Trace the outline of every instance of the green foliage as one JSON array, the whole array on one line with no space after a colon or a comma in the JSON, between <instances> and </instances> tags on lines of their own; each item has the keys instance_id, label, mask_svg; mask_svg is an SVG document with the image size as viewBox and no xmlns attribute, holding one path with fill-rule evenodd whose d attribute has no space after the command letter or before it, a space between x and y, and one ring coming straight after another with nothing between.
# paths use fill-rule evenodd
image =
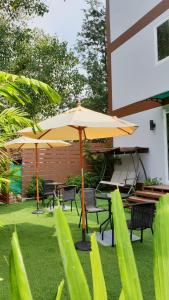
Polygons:
<instances>
[{"instance_id":1,"label":"green foliage","mask_svg":"<svg viewBox=\"0 0 169 300\"><path fill-rule=\"evenodd\" d=\"M8 0L0 0L0 16L4 18L13 21L18 22L22 20L22 22L25 18L35 16L43 16L48 10L47 5L43 2L45 1L37 0L28 0L30 1L24 0L12 0L14 1Z\"/></svg>"},{"instance_id":2,"label":"green foliage","mask_svg":"<svg viewBox=\"0 0 169 300\"><path fill-rule=\"evenodd\" d=\"M107 300L107 294L105 282L103 274L103 272L100 258L99 249L97 243L95 234L92 234L91 239L92 250L90 253L90 258L92 271L93 287L93 299L96 300Z\"/></svg>"},{"instance_id":3,"label":"green foliage","mask_svg":"<svg viewBox=\"0 0 169 300\"><path fill-rule=\"evenodd\" d=\"M167 194L163 196L157 204L157 208L155 220L154 225L154 282L155 288L156 300L165 300L169 299L169 284L168 286L169 279L169 275L168 271L169 265L169 229L168 231L169 223L169 194Z\"/></svg>"},{"instance_id":4,"label":"green foliage","mask_svg":"<svg viewBox=\"0 0 169 300\"><path fill-rule=\"evenodd\" d=\"M105 165L106 159L105 155L102 153L92 153L90 147L90 143L86 143L84 147L84 157L87 162L92 168L93 173L98 176L100 176L101 171L104 165Z\"/></svg>"},{"instance_id":5,"label":"green foliage","mask_svg":"<svg viewBox=\"0 0 169 300\"><path fill-rule=\"evenodd\" d=\"M134 299L141 300L143 299L139 280L138 275L137 269L133 252L130 240L128 229L126 224L126 220L123 206L121 196L119 190L115 190L115 191L111 193L112 199L112 209L114 225L114 230L116 241L116 248L119 265L120 274L121 276L122 288L124 295L124 298L121 294L121 298L123 298L126 300Z\"/></svg>"},{"instance_id":6,"label":"green foliage","mask_svg":"<svg viewBox=\"0 0 169 300\"><path fill-rule=\"evenodd\" d=\"M106 58L106 54L105 25L105 9L101 3L96 0L85 0L88 5L87 9L84 9L84 17L82 25L82 31L78 34L77 49L81 63L87 74L87 96L83 103L84 106L97 111L103 112L107 112L108 101L107 98L107 81Z\"/></svg>"},{"instance_id":7,"label":"green foliage","mask_svg":"<svg viewBox=\"0 0 169 300\"><path fill-rule=\"evenodd\" d=\"M20 103L18 104L24 105L27 103L32 103L31 99L28 95L28 93L25 93L23 89L20 88L20 85L29 87L34 93L38 95L42 92L46 95L51 103L57 103L60 101L60 97L58 93L48 85L40 81L30 78L23 76L19 76L12 74L0 71L0 95L5 98L8 102L10 104L14 104Z\"/></svg>"},{"instance_id":8,"label":"green foliage","mask_svg":"<svg viewBox=\"0 0 169 300\"><path fill-rule=\"evenodd\" d=\"M56 295L56 300L61 300L62 292L64 284L64 280L62 280L58 288L57 297Z\"/></svg>"},{"instance_id":9,"label":"green foliage","mask_svg":"<svg viewBox=\"0 0 169 300\"><path fill-rule=\"evenodd\" d=\"M81 300L91 300L91 298L88 286L83 269L82 268L78 255L75 249L71 234L66 218L63 213L61 208L59 206L55 211L55 216L57 236L61 255L68 286L70 298L72 300L79 300L79 295Z\"/></svg>"},{"instance_id":10,"label":"green foliage","mask_svg":"<svg viewBox=\"0 0 169 300\"><path fill-rule=\"evenodd\" d=\"M161 185L162 184L161 180L162 179L157 177L151 178L148 177L144 182L144 185L148 186L153 185Z\"/></svg>"},{"instance_id":11,"label":"green foliage","mask_svg":"<svg viewBox=\"0 0 169 300\"><path fill-rule=\"evenodd\" d=\"M22 256L20 249L18 238L16 232L14 232L12 238L11 244L12 244L11 254L10 261L10 273L11 293L11 299L14 300L32 300L32 297L26 272Z\"/></svg>"},{"instance_id":12,"label":"green foliage","mask_svg":"<svg viewBox=\"0 0 169 300\"><path fill-rule=\"evenodd\" d=\"M26 190L28 196L30 197L34 197L36 194L36 177L34 176L32 176L32 178L27 188L27 192ZM44 180L42 178L38 177L39 195L42 195L43 189L43 182Z\"/></svg>"},{"instance_id":13,"label":"green foliage","mask_svg":"<svg viewBox=\"0 0 169 300\"><path fill-rule=\"evenodd\" d=\"M89 187L96 187L100 179L100 177L94 173L87 171L89 172L84 172L84 184L86 188ZM71 185L77 185L78 189L82 188L81 187L81 176L79 175L75 176L69 176L67 179L66 184Z\"/></svg>"},{"instance_id":14,"label":"green foliage","mask_svg":"<svg viewBox=\"0 0 169 300\"><path fill-rule=\"evenodd\" d=\"M0 50L0 70L8 70L14 74L23 75L34 78L46 83L59 93L62 99L60 103L52 101L51 102L48 96L48 88L39 93L30 86L23 86L22 91L24 90L25 94L29 95L33 102L26 102L24 109L30 117L34 118L35 117L42 118L42 116L47 117L54 115L60 110L65 110L65 108L72 106L74 101L81 92L84 86L85 82L84 76L80 74L78 64L79 66L79 61L72 50L68 50L67 43L65 42L59 42L56 36L51 36L39 30L31 30L30 28L14 26L9 23L4 22L0 20L0 38L3 44ZM5 51L6 47L9 51ZM54 99L53 95L50 96Z\"/></svg>"}]
</instances>

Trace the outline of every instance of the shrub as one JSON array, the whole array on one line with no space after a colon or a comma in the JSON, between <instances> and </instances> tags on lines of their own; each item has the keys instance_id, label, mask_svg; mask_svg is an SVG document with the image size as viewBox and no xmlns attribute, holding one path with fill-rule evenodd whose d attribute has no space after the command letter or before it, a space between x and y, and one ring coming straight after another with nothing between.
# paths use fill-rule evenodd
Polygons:
<instances>
[{"instance_id":1,"label":"shrub","mask_svg":"<svg viewBox=\"0 0 169 300\"><path fill-rule=\"evenodd\" d=\"M162 179L157 177L151 178L148 177L144 182L144 185L148 186L151 185L161 185L162 184L161 180Z\"/></svg>"},{"instance_id":2,"label":"shrub","mask_svg":"<svg viewBox=\"0 0 169 300\"><path fill-rule=\"evenodd\" d=\"M33 176L27 188L27 196L30 197L34 197L36 194L36 178L37 177ZM43 181L44 181L43 179L39 177L38 179L39 187L39 195L42 195L43 187Z\"/></svg>"},{"instance_id":3,"label":"shrub","mask_svg":"<svg viewBox=\"0 0 169 300\"><path fill-rule=\"evenodd\" d=\"M100 177L94 173L87 171L89 172L84 172L84 183L85 187L91 187L95 188L100 180ZM77 185L78 189L82 188L81 187L81 176L79 175L75 176L69 176L66 182L66 184L71 185Z\"/></svg>"}]
</instances>

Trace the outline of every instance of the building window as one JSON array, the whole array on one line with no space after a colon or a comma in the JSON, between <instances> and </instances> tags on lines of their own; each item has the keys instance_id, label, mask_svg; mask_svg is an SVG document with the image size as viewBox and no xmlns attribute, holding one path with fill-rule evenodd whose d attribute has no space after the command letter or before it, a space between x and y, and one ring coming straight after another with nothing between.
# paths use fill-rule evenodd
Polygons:
<instances>
[{"instance_id":1,"label":"building window","mask_svg":"<svg viewBox=\"0 0 169 300\"><path fill-rule=\"evenodd\" d=\"M159 61L167 57L169 57L169 20L167 20L159 26L157 28L157 32L158 54L158 59Z\"/></svg>"}]
</instances>

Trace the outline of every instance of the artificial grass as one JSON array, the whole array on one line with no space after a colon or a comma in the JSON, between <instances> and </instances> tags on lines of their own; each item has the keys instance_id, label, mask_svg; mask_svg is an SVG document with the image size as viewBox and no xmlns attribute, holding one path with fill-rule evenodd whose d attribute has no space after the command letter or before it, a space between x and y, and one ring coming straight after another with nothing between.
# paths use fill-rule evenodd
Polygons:
<instances>
[{"instance_id":1,"label":"artificial grass","mask_svg":"<svg viewBox=\"0 0 169 300\"><path fill-rule=\"evenodd\" d=\"M9 261L11 235L16 225L22 252L34 300L51 300L55 299L58 285L63 278L65 279L61 258L59 251L55 229L55 224L53 214L47 212L42 215L34 215L31 213L35 208L35 201L26 201L28 202L0 206L0 221L5 225L0 231L0 278L4 278L0 283L0 300L6 300L10 299L9 273L8 259ZM144 232L144 239L143 244L136 242L132 244L138 268L143 294L145 300L155 300L153 282L153 241L150 229ZM121 291L121 286L115 247L104 247L99 245L100 252L103 268L108 294L108 299L118 299ZM74 241L81 240L81 231L77 225L79 220L75 208L72 213L66 210L65 214L70 225ZM78 252L84 270L92 293L92 283L89 252ZM90 232L96 230L98 226L96 222L95 214L89 214L89 228ZM65 283L62 300L69 299L66 283ZM107 215L104 213L99 215L102 222Z\"/></svg>"}]
</instances>

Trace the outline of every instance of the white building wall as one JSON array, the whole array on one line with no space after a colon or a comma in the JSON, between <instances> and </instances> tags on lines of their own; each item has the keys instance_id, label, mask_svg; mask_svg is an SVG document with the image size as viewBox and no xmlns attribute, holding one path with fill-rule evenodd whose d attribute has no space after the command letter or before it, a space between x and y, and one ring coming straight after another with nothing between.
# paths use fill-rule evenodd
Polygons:
<instances>
[{"instance_id":1,"label":"white building wall","mask_svg":"<svg viewBox=\"0 0 169 300\"><path fill-rule=\"evenodd\" d=\"M168 183L168 172L167 145L166 124L165 113L164 109L160 107L132 115L125 118L123 118L136 124L140 126L133 135L116 138L114 140L113 147L125 147L132 146L149 147L149 153L141 155L143 162L145 166L148 177L152 178L156 177L161 178L163 183ZM156 124L156 129L153 131L150 130L149 120L153 120Z\"/></svg>"},{"instance_id":2,"label":"white building wall","mask_svg":"<svg viewBox=\"0 0 169 300\"><path fill-rule=\"evenodd\" d=\"M110 9L110 17L111 37L111 42L115 39L125 31L128 29L142 17L161 1L159 0L111 0L109 1Z\"/></svg>"},{"instance_id":3,"label":"white building wall","mask_svg":"<svg viewBox=\"0 0 169 300\"><path fill-rule=\"evenodd\" d=\"M158 94L169 90L169 57L157 63L157 53L156 30L156 26L168 19L169 19L169 10L168 10L157 19L134 36L112 53L112 80L113 100L112 104L113 110L129 104L135 102L151 97Z\"/></svg>"}]
</instances>

